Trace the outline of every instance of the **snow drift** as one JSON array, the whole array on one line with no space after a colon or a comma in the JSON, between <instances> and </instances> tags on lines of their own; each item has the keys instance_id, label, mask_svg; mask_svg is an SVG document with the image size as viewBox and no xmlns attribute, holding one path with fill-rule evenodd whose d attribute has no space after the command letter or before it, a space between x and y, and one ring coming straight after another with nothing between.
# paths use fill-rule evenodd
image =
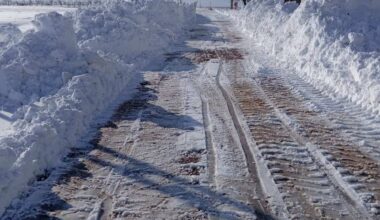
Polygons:
<instances>
[{"instance_id":1,"label":"snow drift","mask_svg":"<svg viewBox=\"0 0 380 220\"><path fill-rule=\"evenodd\" d=\"M64 81L60 75L65 72L70 72L73 74L79 74L83 72L80 66L84 66L84 60L80 59L80 55L73 26L73 22L71 17L64 17L54 12L47 15L42 14L37 16L34 22L37 30L25 34L19 41L0 53L0 100L4 108L14 108L24 104L30 103L45 95L55 92L63 85Z\"/></svg>"},{"instance_id":2,"label":"snow drift","mask_svg":"<svg viewBox=\"0 0 380 220\"><path fill-rule=\"evenodd\" d=\"M339 1L331 0L311 0L303 1L299 6L295 3L283 3L283 0L257 0L251 2L246 8L236 13L230 13L247 35L268 53L278 64L289 68L319 89L333 91L337 96L346 98L377 114L380 113L380 15L380 2L375 0L365 0L359 1L343 0Z\"/></svg>"},{"instance_id":3,"label":"snow drift","mask_svg":"<svg viewBox=\"0 0 380 220\"><path fill-rule=\"evenodd\" d=\"M0 59L0 101L6 109L15 111L13 125L15 132L0 140L0 215L15 196L26 187L29 181L46 170L57 165L70 147L75 146L81 137L87 134L91 123L115 101L120 93L133 86L138 78L138 71L145 67L168 48L173 41L178 41L185 28L192 23L195 13L195 5L182 4L160 0L140 1L135 4L123 1L109 1L103 5L80 9L72 14L61 15L54 12L37 16L34 22L36 29L23 34L12 26L0 26L2 44L7 45L2 47ZM11 33L17 33L18 37L11 41L7 36Z\"/></svg>"}]
</instances>

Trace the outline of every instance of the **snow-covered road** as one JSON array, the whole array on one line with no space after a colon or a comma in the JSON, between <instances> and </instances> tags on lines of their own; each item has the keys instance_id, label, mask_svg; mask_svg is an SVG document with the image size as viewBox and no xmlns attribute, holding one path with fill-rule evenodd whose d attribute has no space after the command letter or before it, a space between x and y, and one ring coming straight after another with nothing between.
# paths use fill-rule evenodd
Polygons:
<instances>
[{"instance_id":1,"label":"snow-covered road","mask_svg":"<svg viewBox=\"0 0 380 220\"><path fill-rule=\"evenodd\" d=\"M292 73L279 69L257 48L253 51L246 48L256 48L242 36L229 19L215 11L199 9L197 19L197 24L190 32L188 40L166 55L166 65L163 69L146 71L134 97L120 106L110 121L99 130L89 149L73 148L64 166L40 176L30 189L7 209L2 219L52 218L65 219L326 219L380 219L380 153L379 146L380 121L358 107L330 96L328 92L315 89Z\"/></svg>"}]
</instances>

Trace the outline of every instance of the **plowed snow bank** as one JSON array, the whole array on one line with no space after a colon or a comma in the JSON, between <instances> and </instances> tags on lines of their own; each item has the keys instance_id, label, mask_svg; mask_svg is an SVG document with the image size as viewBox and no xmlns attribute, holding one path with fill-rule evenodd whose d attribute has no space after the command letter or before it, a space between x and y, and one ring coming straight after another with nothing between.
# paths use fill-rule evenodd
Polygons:
<instances>
[{"instance_id":1,"label":"plowed snow bank","mask_svg":"<svg viewBox=\"0 0 380 220\"><path fill-rule=\"evenodd\" d=\"M303 1L299 7L296 3L283 3L283 0L257 0L251 2L246 8L236 13L227 13L236 20L239 26L261 47L279 64L290 68L302 77L320 89L334 91L336 95L347 98L378 114L380 113L380 6L380 2L375 0L365 0L359 1L343 0L339 1L331 0L311 0Z\"/></svg>"},{"instance_id":2,"label":"plowed snow bank","mask_svg":"<svg viewBox=\"0 0 380 220\"><path fill-rule=\"evenodd\" d=\"M13 117L15 133L0 140L0 215L13 198L26 187L28 182L45 170L57 165L69 147L75 146L80 138L87 133L90 125L99 114L110 106L121 92L132 85L137 76L136 72L145 66L177 40L195 16L195 5L180 4L161 0L153 0L134 4L123 1L110 1L104 5L79 10L72 14L61 15L55 12L37 16L35 22L36 30L21 35L12 25L0 29L4 34L6 28L20 36L15 40L4 40L4 46L0 58L0 100L6 108L17 110Z\"/></svg>"}]
</instances>

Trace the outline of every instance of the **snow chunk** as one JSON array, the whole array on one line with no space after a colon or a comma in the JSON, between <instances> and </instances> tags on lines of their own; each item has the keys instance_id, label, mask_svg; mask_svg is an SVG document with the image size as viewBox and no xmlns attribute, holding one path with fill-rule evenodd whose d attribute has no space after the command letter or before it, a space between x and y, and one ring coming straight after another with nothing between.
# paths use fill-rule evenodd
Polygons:
<instances>
[{"instance_id":1,"label":"snow chunk","mask_svg":"<svg viewBox=\"0 0 380 220\"><path fill-rule=\"evenodd\" d=\"M33 23L36 27L36 31L30 31L26 33L18 43L14 44L0 54L0 100L4 107L13 109L25 104L29 104L39 98L55 92L64 84L61 78L62 72L73 72L77 74L81 73L84 62L80 55L73 26L72 18L63 16L55 12L38 15Z\"/></svg>"}]
</instances>

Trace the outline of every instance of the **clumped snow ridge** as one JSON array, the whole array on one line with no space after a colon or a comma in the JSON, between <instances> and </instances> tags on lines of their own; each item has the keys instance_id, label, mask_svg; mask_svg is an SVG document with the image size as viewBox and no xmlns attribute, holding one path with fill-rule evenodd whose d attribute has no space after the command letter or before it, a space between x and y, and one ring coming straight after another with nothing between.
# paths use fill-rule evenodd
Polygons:
<instances>
[{"instance_id":1,"label":"clumped snow ridge","mask_svg":"<svg viewBox=\"0 0 380 220\"><path fill-rule=\"evenodd\" d=\"M288 67L321 90L333 91L338 96L347 98L367 109L379 114L380 110L380 16L380 2L375 0L352 1L348 0L337 1L331 0L310 0L304 1L298 6L295 2L283 3L283 0L258 0L251 1L246 8L236 13L229 13L238 23L241 28L251 37L255 44L263 48L278 64Z\"/></svg>"},{"instance_id":2,"label":"clumped snow ridge","mask_svg":"<svg viewBox=\"0 0 380 220\"><path fill-rule=\"evenodd\" d=\"M37 15L34 22L37 31L31 31L21 37L19 41L14 43L7 49L1 52L0 61L0 99L4 108L16 108L21 105L30 103L45 95L56 92L66 81L61 77L62 73L69 72L76 75L84 73L85 63L81 56L74 31L72 18L63 16L57 13L53 12L46 15L45 14Z\"/></svg>"},{"instance_id":3,"label":"clumped snow ridge","mask_svg":"<svg viewBox=\"0 0 380 220\"><path fill-rule=\"evenodd\" d=\"M174 41L179 40L184 28L191 24L195 16L195 5L182 4L160 0L153 1L141 1L135 4L123 1L109 1L103 5L80 9L73 13L63 15L53 12L37 16L34 22L36 29L23 34L13 25L1 25L0 30L0 42L2 46L0 53L0 100L4 110L14 112L13 121L14 133L0 140L0 215L15 196L26 187L28 182L45 170L57 165L69 147L74 146L82 135L86 134L91 123L114 102L118 94L134 84L138 76L137 71L149 64Z\"/></svg>"}]
</instances>

